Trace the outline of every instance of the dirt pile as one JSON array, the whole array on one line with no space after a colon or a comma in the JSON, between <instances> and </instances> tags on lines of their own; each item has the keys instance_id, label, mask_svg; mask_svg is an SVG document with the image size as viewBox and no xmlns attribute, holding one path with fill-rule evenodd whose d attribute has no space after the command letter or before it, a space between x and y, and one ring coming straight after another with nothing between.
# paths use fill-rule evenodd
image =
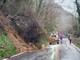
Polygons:
<instances>
[{"instance_id":1,"label":"dirt pile","mask_svg":"<svg viewBox=\"0 0 80 60\"><path fill-rule=\"evenodd\" d=\"M36 19L31 13L27 12L26 13L24 12L19 15L18 16L14 18L10 18L9 16L4 16L4 15L0 10L0 23L1 25L5 30L9 39L11 40L16 47L17 48L17 52L30 51L38 48L33 44L36 44L38 42L38 38L40 38L40 33L41 33L39 24L38 23Z\"/></svg>"}]
</instances>

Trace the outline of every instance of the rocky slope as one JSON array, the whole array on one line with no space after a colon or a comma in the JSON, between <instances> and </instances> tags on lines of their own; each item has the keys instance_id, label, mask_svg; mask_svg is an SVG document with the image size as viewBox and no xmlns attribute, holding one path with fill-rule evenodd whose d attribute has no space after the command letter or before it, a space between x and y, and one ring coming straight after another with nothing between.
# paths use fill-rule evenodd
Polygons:
<instances>
[{"instance_id":1,"label":"rocky slope","mask_svg":"<svg viewBox=\"0 0 80 60\"><path fill-rule=\"evenodd\" d=\"M40 31L41 31L38 23L36 19L31 12L28 12L24 13L24 12L19 15L15 18L14 19L9 17L10 16L5 16L0 10L0 20L1 28L2 26L5 30L9 39L13 42L16 47L18 52L27 51L35 49L38 49L35 47L36 46L30 43L37 43L38 41L39 36L40 38ZM26 44L27 43L29 44Z\"/></svg>"},{"instance_id":2,"label":"rocky slope","mask_svg":"<svg viewBox=\"0 0 80 60\"><path fill-rule=\"evenodd\" d=\"M39 20L36 15L32 10L30 7L30 5L28 6L27 2L29 1L23 0L17 0L19 1L15 0L1 0L0 3L0 10L1 8L0 13L0 23L1 27L0 25L1 28L2 26L5 31L9 39L13 42L17 49L17 52L20 52L33 50L37 49L36 45L37 46L39 41L42 36L43 38L44 33L40 26L40 23L38 22Z\"/></svg>"}]
</instances>

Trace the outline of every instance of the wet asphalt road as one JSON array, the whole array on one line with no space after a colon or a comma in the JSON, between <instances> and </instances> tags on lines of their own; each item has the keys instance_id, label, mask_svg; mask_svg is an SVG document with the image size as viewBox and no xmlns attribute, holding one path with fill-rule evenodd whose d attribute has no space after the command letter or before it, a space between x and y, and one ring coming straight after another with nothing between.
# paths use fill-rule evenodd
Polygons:
<instances>
[{"instance_id":1,"label":"wet asphalt road","mask_svg":"<svg viewBox=\"0 0 80 60\"><path fill-rule=\"evenodd\" d=\"M60 52L61 60L80 60L80 51L75 48L73 43L70 44L69 40L66 38L65 39L64 37L63 42L60 46Z\"/></svg>"},{"instance_id":2,"label":"wet asphalt road","mask_svg":"<svg viewBox=\"0 0 80 60\"><path fill-rule=\"evenodd\" d=\"M46 48L46 49L38 51L32 52L27 52L13 58L10 60L56 60L56 57L58 53L58 51L57 51L59 47L59 45L51 45Z\"/></svg>"},{"instance_id":3,"label":"wet asphalt road","mask_svg":"<svg viewBox=\"0 0 80 60\"><path fill-rule=\"evenodd\" d=\"M26 52L17 56L14 57L9 60L80 60L80 51L77 50L72 43L70 44L68 39L66 38L65 37L62 41L62 45L61 43L59 44L54 45L50 45L47 47L45 47L47 48L42 50L31 52Z\"/></svg>"}]
</instances>

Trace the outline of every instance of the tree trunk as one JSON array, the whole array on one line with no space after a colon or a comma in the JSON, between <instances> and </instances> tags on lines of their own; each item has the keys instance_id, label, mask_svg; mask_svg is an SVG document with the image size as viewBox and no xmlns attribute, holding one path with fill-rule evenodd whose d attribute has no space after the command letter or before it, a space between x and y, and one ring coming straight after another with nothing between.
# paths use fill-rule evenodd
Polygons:
<instances>
[{"instance_id":1,"label":"tree trunk","mask_svg":"<svg viewBox=\"0 0 80 60\"><path fill-rule=\"evenodd\" d=\"M80 7L78 1L78 0L75 1L76 4L78 16L78 22L80 25Z\"/></svg>"}]
</instances>

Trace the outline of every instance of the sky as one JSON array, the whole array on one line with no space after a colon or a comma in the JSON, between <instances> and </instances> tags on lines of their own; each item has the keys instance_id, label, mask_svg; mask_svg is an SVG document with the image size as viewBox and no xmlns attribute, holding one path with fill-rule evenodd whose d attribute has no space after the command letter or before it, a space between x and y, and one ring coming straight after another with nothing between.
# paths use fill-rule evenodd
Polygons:
<instances>
[{"instance_id":1,"label":"sky","mask_svg":"<svg viewBox=\"0 0 80 60\"><path fill-rule=\"evenodd\" d=\"M77 1L80 3L80 0Z\"/></svg>"},{"instance_id":2,"label":"sky","mask_svg":"<svg viewBox=\"0 0 80 60\"><path fill-rule=\"evenodd\" d=\"M77 16L76 10L76 6L74 2L76 1L74 0L54 0L54 2L61 6L63 9L76 16Z\"/></svg>"}]
</instances>

